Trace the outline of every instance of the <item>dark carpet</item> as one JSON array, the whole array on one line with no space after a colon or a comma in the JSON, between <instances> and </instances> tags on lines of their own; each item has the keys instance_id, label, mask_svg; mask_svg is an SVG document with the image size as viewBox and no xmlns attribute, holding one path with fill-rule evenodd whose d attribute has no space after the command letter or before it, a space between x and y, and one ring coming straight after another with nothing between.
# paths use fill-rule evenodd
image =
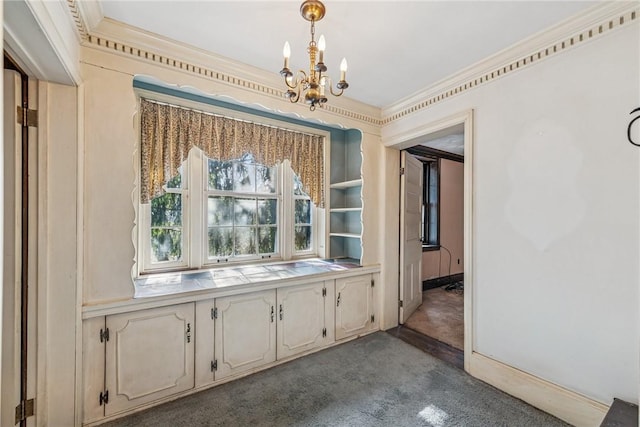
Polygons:
<instances>
[{"instance_id":1,"label":"dark carpet","mask_svg":"<svg viewBox=\"0 0 640 427\"><path fill-rule=\"evenodd\" d=\"M437 359L386 333L379 332L360 339L307 356L273 368L109 423L104 426L385 426L423 426L438 427L461 426L510 426L518 427L567 426L563 422L468 375L463 371Z\"/></svg>"}]
</instances>

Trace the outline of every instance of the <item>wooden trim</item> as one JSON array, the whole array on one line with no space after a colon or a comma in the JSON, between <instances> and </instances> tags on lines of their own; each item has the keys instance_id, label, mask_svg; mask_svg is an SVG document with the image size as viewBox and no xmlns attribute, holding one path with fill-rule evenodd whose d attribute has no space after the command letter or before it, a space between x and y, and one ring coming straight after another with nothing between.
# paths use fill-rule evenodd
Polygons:
<instances>
[{"instance_id":1,"label":"wooden trim","mask_svg":"<svg viewBox=\"0 0 640 427\"><path fill-rule=\"evenodd\" d=\"M470 374L475 377L492 385L518 398L575 426L599 426L608 411L608 406L582 395L490 358L478 353L473 353L470 358Z\"/></svg>"},{"instance_id":2,"label":"wooden trim","mask_svg":"<svg viewBox=\"0 0 640 427\"><path fill-rule=\"evenodd\" d=\"M425 352L458 368L463 369L464 365L464 358L463 351L453 347L434 338L424 335L404 326L399 326L385 331L395 337Z\"/></svg>"},{"instance_id":3,"label":"wooden trim","mask_svg":"<svg viewBox=\"0 0 640 427\"><path fill-rule=\"evenodd\" d=\"M464 156L428 147L421 145L417 145L406 149L411 154L421 156L430 157L434 157L438 159L445 159L454 161L464 163Z\"/></svg>"},{"instance_id":4,"label":"wooden trim","mask_svg":"<svg viewBox=\"0 0 640 427\"><path fill-rule=\"evenodd\" d=\"M430 289L432 289L446 285L458 282L462 282L464 279L464 273L455 274L426 280L422 281L422 290L424 291Z\"/></svg>"}]
</instances>

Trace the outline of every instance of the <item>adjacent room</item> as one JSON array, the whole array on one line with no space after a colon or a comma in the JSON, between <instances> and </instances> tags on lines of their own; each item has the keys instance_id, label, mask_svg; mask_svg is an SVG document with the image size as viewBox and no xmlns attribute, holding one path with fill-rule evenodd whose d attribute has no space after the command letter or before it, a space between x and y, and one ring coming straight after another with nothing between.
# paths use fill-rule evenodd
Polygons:
<instances>
[{"instance_id":1,"label":"adjacent room","mask_svg":"<svg viewBox=\"0 0 640 427\"><path fill-rule=\"evenodd\" d=\"M640 200L640 5L633 1L330 1L13 0L1 2L3 58L2 244L0 311L0 426L352 425L357 426L587 426L638 425L639 364Z\"/></svg>"}]
</instances>

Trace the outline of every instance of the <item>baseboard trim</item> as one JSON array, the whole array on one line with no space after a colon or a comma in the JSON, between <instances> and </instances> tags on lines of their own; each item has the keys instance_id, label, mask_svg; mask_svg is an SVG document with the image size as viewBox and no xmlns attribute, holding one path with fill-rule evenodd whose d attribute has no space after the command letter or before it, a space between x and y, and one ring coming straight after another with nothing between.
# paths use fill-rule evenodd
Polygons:
<instances>
[{"instance_id":1,"label":"baseboard trim","mask_svg":"<svg viewBox=\"0 0 640 427\"><path fill-rule=\"evenodd\" d=\"M491 385L571 424L578 427L586 427L599 426L605 417L609 407L604 404L512 367L475 352L471 355L470 370L471 375Z\"/></svg>"},{"instance_id":2,"label":"baseboard trim","mask_svg":"<svg viewBox=\"0 0 640 427\"><path fill-rule=\"evenodd\" d=\"M455 274L426 280L422 281L422 290L425 291L425 290L432 289L446 285L458 282L463 282L464 278L464 273Z\"/></svg>"}]
</instances>

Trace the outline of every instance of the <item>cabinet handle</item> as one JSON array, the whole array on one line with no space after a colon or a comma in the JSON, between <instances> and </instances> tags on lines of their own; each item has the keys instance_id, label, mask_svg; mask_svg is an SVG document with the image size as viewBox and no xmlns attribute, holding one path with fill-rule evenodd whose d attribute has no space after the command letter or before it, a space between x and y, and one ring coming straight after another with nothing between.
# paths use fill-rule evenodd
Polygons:
<instances>
[{"instance_id":1,"label":"cabinet handle","mask_svg":"<svg viewBox=\"0 0 640 427\"><path fill-rule=\"evenodd\" d=\"M283 319L283 308L282 304L280 304L279 309L279 317L282 322Z\"/></svg>"},{"instance_id":2,"label":"cabinet handle","mask_svg":"<svg viewBox=\"0 0 640 427\"><path fill-rule=\"evenodd\" d=\"M337 298L337 306L341 305L340 304L341 294L339 291Z\"/></svg>"},{"instance_id":3,"label":"cabinet handle","mask_svg":"<svg viewBox=\"0 0 640 427\"><path fill-rule=\"evenodd\" d=\"M191 335L191 328L190 323L187 323L186 337L187 343L190 343Z\"/></svg>"},{"instance_id":4,"label":"cabinet handle","mask_svg":"<svg viewBox=\"0 0 640 427\"><path fill-rule=\"evenodd\" d=\"M274 320L274 306L271 306L271 314L270 312L271 317L271 321L273 324Z\"/></svg>"}]
</instances>

